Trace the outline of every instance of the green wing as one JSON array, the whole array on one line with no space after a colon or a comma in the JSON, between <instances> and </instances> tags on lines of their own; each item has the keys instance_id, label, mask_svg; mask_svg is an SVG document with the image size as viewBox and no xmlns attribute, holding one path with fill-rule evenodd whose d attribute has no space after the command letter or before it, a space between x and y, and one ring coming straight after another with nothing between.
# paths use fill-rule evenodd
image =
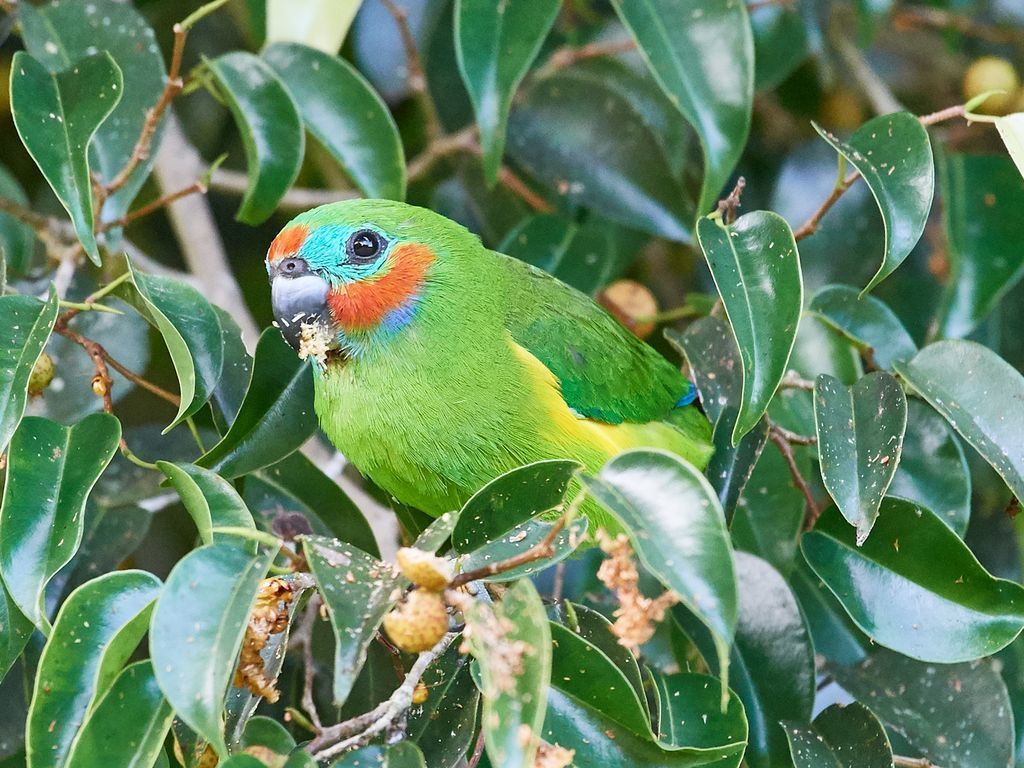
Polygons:
<instances>
[{"instance_id":1,"label":"green wing","mask_svg":"<svg viewBox=\"0 0 1024 768\"><path fill-rule=\"evenodd\" d=\"M511 257L497 254L507 269L508 304L505 324L513 339L542 362L560 382L563 396L569 406L582 415L609 423L633 422L640 423L663 419L689 390L689 383L679 370L625 328L590 298L546 273Z\"/></svg>"}]
</instances>

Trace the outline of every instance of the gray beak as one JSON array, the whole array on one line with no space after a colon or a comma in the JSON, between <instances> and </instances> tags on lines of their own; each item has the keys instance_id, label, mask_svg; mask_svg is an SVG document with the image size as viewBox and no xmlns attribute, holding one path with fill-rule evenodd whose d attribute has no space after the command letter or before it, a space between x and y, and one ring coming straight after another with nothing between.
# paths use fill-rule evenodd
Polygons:
<instances>
[{"instance_id":1,"label":"gray beak","mask_svg":"<svg viewBox=\"0 0 1024 768\"><path fill-rule=\"evenodd\" d=\"M298 258L286 258L270 267L272 308L276 324L286 341L298 352L302 325L320 323L327 327L332 325L327 303L329 284L322 278L310 271L305 261Z\"/></svg>"}]
</instances>

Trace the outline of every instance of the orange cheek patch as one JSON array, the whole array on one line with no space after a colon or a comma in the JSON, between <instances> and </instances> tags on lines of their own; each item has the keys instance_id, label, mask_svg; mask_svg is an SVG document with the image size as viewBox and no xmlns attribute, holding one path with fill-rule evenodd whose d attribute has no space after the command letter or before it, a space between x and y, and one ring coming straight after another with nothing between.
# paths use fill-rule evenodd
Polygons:
<instances>
[{"instance_id":1,"label":"orange cheek patch","mask_svg":"<svg viewBox=\"0 0 1024 768\"><path fill-rule=\"evenodd\" d=\"M372 330L382 322L390 312L401 309L417 296L425 280L427 271L435 257L428 246L420 244L406 244L393 248L387 262L377 274L362 281L341 285L328 294L328 303L333 319L347 332Z\"/></svg>"},{"instance_id":2,"label":"orange cheek patch","mask_svg":"<svg viewBox=\"0 0 1024 768\"><path fill-rule=\"evenodd\" d=\"M296 253L301 247L310 230L304 225L295 225L287 227L279 233L272 243L268 252L267 261L272 263L279 259Z\"/></svg>"}]
</instances>

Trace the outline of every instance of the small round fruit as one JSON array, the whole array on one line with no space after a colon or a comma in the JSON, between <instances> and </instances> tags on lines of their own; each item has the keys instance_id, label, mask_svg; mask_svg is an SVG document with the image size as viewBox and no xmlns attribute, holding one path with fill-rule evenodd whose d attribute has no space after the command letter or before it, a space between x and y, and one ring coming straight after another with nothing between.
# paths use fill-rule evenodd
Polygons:
<instances>
[{"instance_id":1,"label":"small round fruit","mask_svg":"<svg viewBox=\"0 0 1024 768\"><path fill-rule=\"evenodd\" d=\"M384 617L383 626L387 634L397 648L410 653L419 653L429 650L443 638L448 629L448 614L441 594L423 589L415 589L406 596L404 601Z\"/></svg>"},{"instance_id":2,"label":"small round fruit","mask_svg":"<svg viewBox=\"0 0 1024 768\"><path fill-rule=\"evenodd\" d=\"M1005 114L1012 109L1020 83L1019 77L1012 63L1003 58L991 56L977 58L968 68L963 79L963 91L966 101L989 91L1002 91L1002 93L994 93L974 110L979 113L999 115Z\"/></svg>"},{"instance_id":3,"label":"small round fruit","mask_svg":"<svg viewBox=\"0 0 1024 768\"><path fill-rule=\"evenodd\" d=\"M852 131L861 125L866 119L865 109L859 95L851 89L840 87L827 94L822 101L820 111L822 123L828 128L839 131Z\"/></svg>"},{"instance_id":4,"label":"small round fruit","mask_svg":"<svg viewBox=\"0 0 1024 768\"><path fill-rule=\"evenodd\" d=\"M427 701L429 697L429 690L425 684L421 681L415 686L412 696L412 703L415 705L421 705Z\"/></svg>"},{"instance_id":5,"label":"small round fruit","mask_svg":"<svg viewBox=\"0 0 1024 768\"><path fill-rule=\"evenodd\" d=\"M53 359L44 351L36 361L30 374L27 387L29 394L36 396L41 395L53 380L55 373L55 367Z\"/></svg>"},{"instance_id":6,"label":"small round fruit","mask_svg":"<svg viewBox=\"0 0 1024 768\"><path fill-rule=\"evenodd\" d=\"M649 320L658 313L658 303L652 292L645 286L633 280L621 279L610 284L598 295L599 303L638 337L645 338L653 332L656 324Z\"/></svg>"},{"instance_id":7,"label":"small round fruit","mask_svg":"<svg viewBox=\"0 0 1024 768\"><path fill-rule=\"evenodd\" d=\"M449 561L425 551L414 548L403 548L398 550L396 557L397 563L403 574L414 584L429 590L437 592L444 590L452 580L453 576L452 568Z\"/></svg>"}]
</instances>

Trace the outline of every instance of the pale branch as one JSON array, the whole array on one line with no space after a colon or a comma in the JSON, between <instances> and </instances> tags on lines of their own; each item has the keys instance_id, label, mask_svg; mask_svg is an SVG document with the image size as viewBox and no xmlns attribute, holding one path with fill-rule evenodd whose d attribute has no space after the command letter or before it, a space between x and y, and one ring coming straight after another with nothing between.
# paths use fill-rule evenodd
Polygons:
<instances>
[{"instance_id":1,"label":"pale branch","mask_svg":"<svg viewBox=\"0 0 1024 768\"><path fill-rule=\"evenodd\" d=\"M894 768L941 768L937 765L926 758L914 758L897 755L893 755L893 762Z\"/></svg>"},{"instance_id":2,"label":"pale branch","mask_svg":"<svg viewBox=\"0 0 1024 768\"><path fill-rule=\"evenodd\" d=\"M832 45L846 66L845 72L850 75L869 102L874 113L880 115L903 111L904 107L894 95L885 82L871 67L860 48L850 41L838 24L833 24L829 38Z\"/></svg>"},{"instance_id":3,"label":"pale branch","mask_svg":"<svg viewBox=\"0 0 1024 768\"><path fill-rule=\"evenodd\" d=\"M794 389L806 391L814 391L816 385L813 381L803 378L794 371L790 370L785 375L779 385L779 389Z\"/></svg>"},{"instance_id":4,"label":"pale branch","mask_svg":"<svg viewBox=\"0 0 1024 768\"><path fill-rule=\"evenodd\" d=\"M772 423L772 428L784 439L789 443L795 445L800 445L804 446L817 444L818 441L817 437L804 435L790 431L777 424Z\"/></svg>"},{"instance_id":5,"label":"pale branch","mask_svg":"<svg viewBox=\"0 0 1024 768\"><path fill-rule=\"evenodd\" d=\"M319 595L314 594L307 603L304 613L296 629L292 634L290 644L294 647L301 647L303 652L304 678L301 699L301 706L308 717L316 733L322 732L323 726L314 699L313 692L316 669L316 663L314 658L312 637L322 600Z\"/></svg>"},{"instance_id":6,"label":"pale branch","mask_svg":"<svg viewBox=\"0 0 1024 768\"><path fill-rule=\"evenodd\" d=\"M354 188L328 189L316 189L300 187L291 187L277 204L279 210L292 211L299 211L342 200L360 198L360 192ZM247 173L220 168L212 175L209 186L211 190L236 195L243 195L249 186Z\"/></svg>"},{"instance_id":7,"label":"pale branch","mask_svg":"<svg viewBox=\"0 0 1024 768\"><path fill-rule=\"evenodd\" d=\"M420 654L401 684L386 701L372 711L325 729L304 748L319 762L334 758L352 749L365 745L394 726L412 705L414 692L428 668L447 651L458 635L454 633L448 633L431 649Z\"/></svg>"}]
</instances>

